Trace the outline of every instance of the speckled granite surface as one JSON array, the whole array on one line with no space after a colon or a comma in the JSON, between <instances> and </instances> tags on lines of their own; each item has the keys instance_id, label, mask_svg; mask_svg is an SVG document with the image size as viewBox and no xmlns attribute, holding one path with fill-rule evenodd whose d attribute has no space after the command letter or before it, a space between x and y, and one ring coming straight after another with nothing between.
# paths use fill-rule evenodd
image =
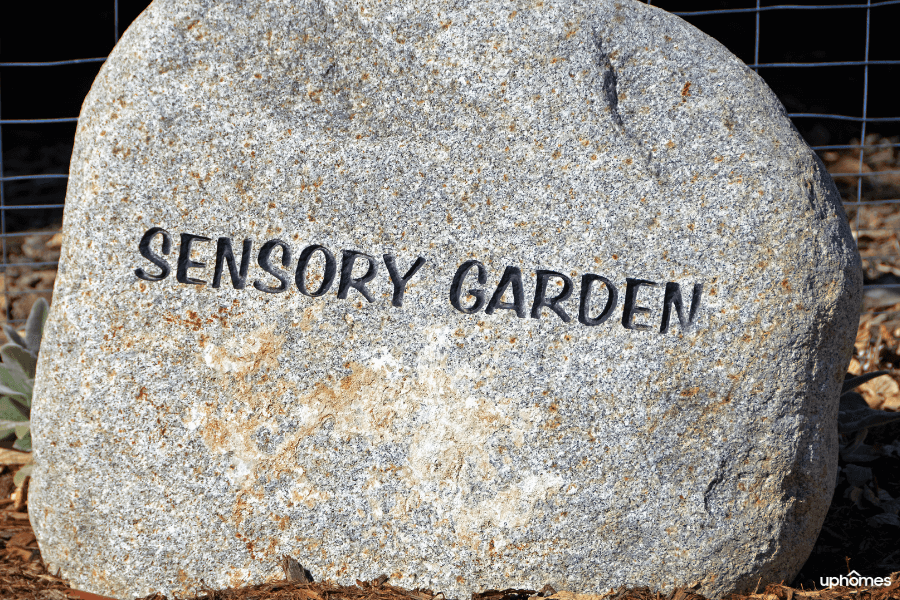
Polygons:
<instances>
[{"instance_id":1,"label":"speckled granite surface","mask_svg":"<svg viewBox=\"0 0 900 600\"><path fill-rule=\"evenodd\" d=\"M279 556L290 553L316 576L346 582L387 573L397 585L432 587L458 599L483 588L552 586L587 593L627 584L662 588L701 581L701 593L715 596L793 577L809 553L829 503L835 476L837 395L851 348L861 296L862 271L834 185L761 80L716 42L661 10L630 1L298 2L156 0L126 33L94 83L80 117L65 212L63 257L40 361L34 413L35 478L30 497L33 524L47 565L78 588L109 595L179 593L280 577Z\"/></svg>"}]
</instances>

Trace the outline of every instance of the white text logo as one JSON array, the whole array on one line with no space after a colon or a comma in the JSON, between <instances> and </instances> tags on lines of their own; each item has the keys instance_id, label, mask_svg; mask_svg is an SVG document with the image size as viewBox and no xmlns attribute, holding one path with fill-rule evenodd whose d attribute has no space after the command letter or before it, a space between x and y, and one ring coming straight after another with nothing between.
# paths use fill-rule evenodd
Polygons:
<instances>
[{"instance_id":1,"label":"white text logo","mask_svg":"<svg viewBox=\"0 0 900 600\"><path fill-rule=\"evenodd\" d=\"M838 577L820 577L820 586L831 588L835 586L853 587L864 586L873 586L886 587L891 585L890 577L864 577L854 570L847 575L842 575Z\"/></svg>"}]
</instances>

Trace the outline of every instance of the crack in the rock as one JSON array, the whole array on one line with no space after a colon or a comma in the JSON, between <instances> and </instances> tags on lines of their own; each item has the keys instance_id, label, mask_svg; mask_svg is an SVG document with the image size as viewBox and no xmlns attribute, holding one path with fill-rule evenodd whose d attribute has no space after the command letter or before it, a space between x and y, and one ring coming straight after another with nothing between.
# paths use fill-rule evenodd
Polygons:
<instances>
[{"instance_id":1,"label":"crack in the rock","mask_svg":"<svg viewBox=\"0 0 900 600\"><path fill-rule=\"evenodd\" d=\"M617 76L615 71L612 67L605 55L608 65L607 70L605 71L602 85L608 106L609 106L613 120L618 126L624 128L624 124L618 109L618 103Z\"/></svg>"},{"instance_id":2,"label":"crack in the rock","mask_svg":"<svg viewBox=\"0 0 900 600\"><path fill-rule=\"evenodd\" d=\"M592 40L597 52L598 62L603 71L602 88L605 100L610 111L612 121L633 144L638 155L644 157L648 169L655 178L659 179L661 175L660 167L652 162L653 157L652 150L644 151L644 143L628 131L618 107L618 76L608 54L604 51L602 39L599 33L595 29L592 33Z\"/></svg>"},{"instance_id":3,"label":"crack in the rock","mask_svg":"<svg viewBox=\"0 0 900 600\"><path fill-rule=\"evenodd\" d=\"M597 50L599 62L604 71L603 76L602 87L607 104L610 110L613 122L624 130L624 123L618 110L618 77L608 55L603 49L602 41L598 32L593 31L593 42Z\"/></svg>"},{"instance_id":4,"label":"crack in the rock","mask_svg":"<svg viewBox=\"0 0 900 600\"><path fill-rule=\"evenodd\" d=\"M718 468L716 470L715 474L709 483L703 495L704 508L708 514L713 514L710 510L710 495L713 489L724 480L724 472L727 460L723 457L719 462Z\"/></svg>"}]
</instances>

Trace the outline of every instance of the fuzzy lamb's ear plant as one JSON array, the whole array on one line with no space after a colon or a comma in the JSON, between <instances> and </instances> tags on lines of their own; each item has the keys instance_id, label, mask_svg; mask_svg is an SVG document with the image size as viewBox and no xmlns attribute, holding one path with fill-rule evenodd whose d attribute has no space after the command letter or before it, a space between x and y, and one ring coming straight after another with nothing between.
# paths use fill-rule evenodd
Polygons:
<instances>
[{"instance_id":1,"label":"fuzzy lamb's ear plant","mask_svg":"<svg viewBox=\"0 0 900 600\"><path fill-rule=\"evenodd\" d=\"M48 303L40 297L33 305L26 324L24 340L10 325L4 325L4 330L10 342L0 348L0 414L0 440L15 435L17 441L12 445L16 450L31 451L30 416L37 362L44 325L48 314Z\"/></svg>"},{"instance_id":2,"label":"fuzzy lamb's ear plant","mask_svg":"<svg viewBox=\"0 0 900 600\"><path fill-rule=\"evenodd\" d=\"M855 439L847 450L851 451L859 447L866 435L869 428L883 425L900 420L900 412L889 412L870 408L860 393L851 390L876 377L888 374L888 371L879 371L854 377L848 375L843 384L839 407L838 426L839 433L846 434L856 433Z\"/></svg>"},{"instance_id":3,"label":"fuzzy lamb's ear plant","mask_svg":"<svg viewBox=\"0 0 900 600\"><path fill-rule=\"evenodd\" d=\"M24 349L36 359L39 351L41 342L44 325L48 316L49 308L47 302L42 298L38 298L32 307L26 323L24 340L9 324L4 324L3 327L8 339L15 345Z\"/></svg>"}]
</instances>

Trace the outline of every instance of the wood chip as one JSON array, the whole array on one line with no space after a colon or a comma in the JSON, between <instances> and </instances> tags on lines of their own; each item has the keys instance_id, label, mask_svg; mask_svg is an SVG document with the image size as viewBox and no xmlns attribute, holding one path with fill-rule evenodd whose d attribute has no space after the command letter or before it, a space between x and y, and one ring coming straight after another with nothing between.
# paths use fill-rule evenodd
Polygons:
<instances>
[{"instance_id":1,"label":"wood chip","mask_svg":"<svg viewBox=\"0 0 900 600\"><path fill-rule=\"evenodd\" d=\"M36 538L32 531L26 530L13 535L7 542L7 546L16 546L24 548L30 545Z\"/></svg>"},{"instance_id":2,"label":"wood chip","mask_svg":"<svg viewBox=\"0 0 900 600\"><path fill-rule=\"evenodd\" d=\"M25 465L31 458L31 452L21 452L4 448L0 448L0 465Z\"/></svg>"},{"instance_id":3,"label":"wood chip","mask_svg":"<svg viewBox=\"0 0 900 600\"><path fill-rule=\"evenodd\" d=\"M8 519L21 520L28 520L28 514L24 512L6 511L0 511L0 516L4 517Z\"/></svg>"},{"instance_id":4,"label":"wood chip","mask_svg":"<svg viewBox=\"0 0 900 600\"><path fill-rule=\"evenodd\" d=\"M18 558L27 562L31 560L32 556L32 550L16 547L7 547L4 554L8 557L14 556Z\"/></svg>"},{"instance_id":5,"label":"wood chip","mask_svg":"<svg viewBox=\"0 0 900 600\"><path fill-rule=\"evenodd\" d=\"M306 571L299 562L290 556L284 555L282 558L281 565L287 581L299 583L312 583L312 578L308 576Z\"/></svg>"}]
</instances>

